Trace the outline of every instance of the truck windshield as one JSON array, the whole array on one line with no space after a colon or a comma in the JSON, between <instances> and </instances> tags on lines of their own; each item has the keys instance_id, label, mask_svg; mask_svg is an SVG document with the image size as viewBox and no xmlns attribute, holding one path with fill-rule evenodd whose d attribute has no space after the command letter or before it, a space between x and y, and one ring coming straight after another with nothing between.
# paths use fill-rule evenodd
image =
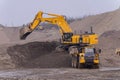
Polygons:
<instances>
[{"instance_id":1,"label":"truck windshield","mask_svg":"<svg viewBox=\"0 0 120 80\"><path fill-rule=\"evenodd\" d=\"M85 56L94 56L94 53L92 52L87 52L86 51Z\"/></svg>"},{"instance_id":2,"label":"truck windshield","mask_svg":"<svg viewBox=\"0 0 120 80\"><path fill-rule=\"evenodd\" d=\"M88 56L94 56L94 51L92 47L92 49L90 48L85 48L85 55Z\"/></svg>"}]
</instances>

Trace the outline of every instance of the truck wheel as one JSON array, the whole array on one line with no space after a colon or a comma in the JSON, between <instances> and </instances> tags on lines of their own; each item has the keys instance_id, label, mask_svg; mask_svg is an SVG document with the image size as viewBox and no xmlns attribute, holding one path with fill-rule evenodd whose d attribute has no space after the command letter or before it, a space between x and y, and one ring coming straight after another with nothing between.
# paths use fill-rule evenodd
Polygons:
<instances>
[{"instance_id":1,"label":"truck wheel","mask_svg":"<svg viewBox=\"0 0 120 80\"><path fill-rule=\"evenodd\" d=\"M74 67L74 61L72 59L72 64L71 64L74 69L75 65Z\"/></svg>"},{"instance_id":2,"label":"truck wheel","mask_svg":"<svg viewBox=\"0 0 120 80\"><path fill-rule=\"evenodd\" d=\"M78 66L77 59L75 57L72 62L72 67L74 68L78 68Z\"/></svg>"},{"instance_id":3,"label":"truck wheel","mask_svg":"<svg viewBox=\"0 0 120 80\"><path fill-rule=\"evenodd\" d=\"M80 64L78 63L80 62L76 60L76 68L80 68L79 67Z\"/></svg>"},{"instance_id":4,"label":"truck wheel","mask_svg":"<svg viewBox=\"0 0 120 80\"><path fill-rule=\"evenodd\" d=\"M80 64L79 62L78 68L83 68L83 64Z\"/></svg>"},{"instance_id":5,"label":"truck wheel","mask_svg":"<svg viewBox=\"0 0 120 80\"><path fill-rule=\"evenodd\" d=\"M72 60L71 64L74 69L75 67L75 60L73 56L72 55Z\"/></svg>"},{"instance_id":6,"label":"truck wheel","mask_svg":"<svg viewBox=\"0 0 120 80\"><path fill-rule=\"evenodd\" d=\"M95 65L93 65L94 70L95 69L98 69L99 68L99 64Z\"/></svg>"},{"instance_id":7,"label":"truck wheel","mask_svg":"<svg viewBox=\"0 0 120 80\"><path fill-rule=\"evenodd\" d=\"M79 68L79 55L77 55L76 60L76 68Z\"/></svg>"}]
</instances>

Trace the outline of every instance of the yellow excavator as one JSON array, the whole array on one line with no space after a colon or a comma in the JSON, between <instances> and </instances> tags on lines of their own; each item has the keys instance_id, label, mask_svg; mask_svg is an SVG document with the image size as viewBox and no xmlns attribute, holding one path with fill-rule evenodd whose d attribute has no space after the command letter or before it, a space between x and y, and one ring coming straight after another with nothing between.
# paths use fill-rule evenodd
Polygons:
<instances>
[{"instance_id":1,"label":"yellow excavator","mask_svg":"<svg viewBox=\"0 0 120 80\"><path fill-rule=\"evenodd\" d=\"M89 65L93 66L94 65L98 67L99 67L99 54L98 50L94 47L98 42L98 35L92 32L92 28L91 31L91 33L86 32L86 33L81 34L77 35L79 34L73 34L73 32L69 25L68 24L65 18L65 16L54 14L49 13L45 13L41 11L39 11L36 15L34 20L30 23L30 25L26 27L22 27L20 30L20 39L24 40L31 32L35 30L41 22L46 22L57 25L59 28L59 29L61 36L61 43L63 47L64 45L64 49L68 50L69 54L71 54L72 58L72 67L78 68L82 67L86 65L89 66ZM44 14L48 16L49 17L43 17Z\"/></svg>"}]
</instances>

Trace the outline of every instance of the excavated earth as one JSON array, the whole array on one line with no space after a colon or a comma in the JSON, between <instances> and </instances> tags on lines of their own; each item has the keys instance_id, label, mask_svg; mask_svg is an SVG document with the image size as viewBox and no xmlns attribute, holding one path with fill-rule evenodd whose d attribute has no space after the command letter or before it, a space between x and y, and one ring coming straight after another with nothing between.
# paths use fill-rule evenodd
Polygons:
<instances>
[{"instance_id":1,"label":"excavated earth","mask_svg":"<svg viewBox=\"0 0 120 80\"><path fill-rule=\"evenodd\" d=\"M61 52L56 50L56 46L57 47L59 43L57 42L29 42L31 43L27 43L22 45L16 45L8 48L7 51L13 61L13 62L16 66L17 67L32 68L57 68L66 67L70 67L70 55L66 52Z\"/></svg>"}]
</instances>

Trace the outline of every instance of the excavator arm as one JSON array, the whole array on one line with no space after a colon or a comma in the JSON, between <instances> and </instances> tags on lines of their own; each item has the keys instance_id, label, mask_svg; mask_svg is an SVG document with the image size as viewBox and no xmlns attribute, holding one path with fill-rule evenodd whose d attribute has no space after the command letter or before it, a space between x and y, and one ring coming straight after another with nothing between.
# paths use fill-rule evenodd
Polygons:
<instances>
[{"instance_id":1,"label":"excavator arm","mask_svg":"<svg viewBox=\"0 0 120 80\"><path fill-rule=\"evenodd\" d=\"M67 39L71 37L72 37L73 33L71 29L65 19L64 16L58 15L56 14L44 13L40 11L41 12L38 12L36 16L35 17L35 18L32 23L29 24L29 26L21 28L20 31L20 39L24 39L33 31L34 31L35 28L42 22L47 22L53 24L58 25L58 26L60 30L60 32L63 38ZM51 17L45 17L44 19L43 14L45 14L49 16Z\"/></svg>"}]
</instances>

